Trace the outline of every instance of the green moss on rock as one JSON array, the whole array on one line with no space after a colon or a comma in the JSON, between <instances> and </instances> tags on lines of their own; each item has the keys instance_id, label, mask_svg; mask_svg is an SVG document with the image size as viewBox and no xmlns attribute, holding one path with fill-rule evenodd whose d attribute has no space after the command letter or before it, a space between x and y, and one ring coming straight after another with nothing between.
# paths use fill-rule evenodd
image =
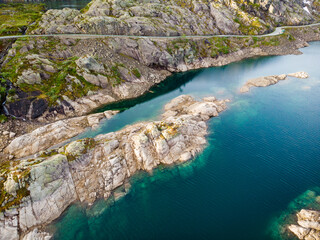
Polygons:
<instances>
[{"instance_id":1,"label":"green moss on rock","mask_svg":"<svg viewBox=\"0 0 320 240\"><path fill-rule=\"evenodd\" d=\"M7 3L5 4L0 4L0 35L12 35L23 34L27 27L41 17L45 9L45 4L34 4L12 3Z\"/></svg>"}]
</instances>

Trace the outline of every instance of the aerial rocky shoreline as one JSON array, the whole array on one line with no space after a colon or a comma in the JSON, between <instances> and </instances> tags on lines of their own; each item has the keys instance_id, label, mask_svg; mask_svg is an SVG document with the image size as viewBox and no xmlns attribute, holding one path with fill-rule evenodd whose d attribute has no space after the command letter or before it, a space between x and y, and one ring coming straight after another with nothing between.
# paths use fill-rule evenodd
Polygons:
<instances>
[{"instance_id":1,"label":"aerial rocky shoreline","mask_svg":"<svg viewBox=\"0 0 320 240\"><path fill-rule=\"evenodd\" d=\"M68 9L47 11L36 23L30 26L27 32L31 34L74 33L141 35L155 36L147 39L109 37L96 39L88 38L79 39L55 38L31 38L17 40L12 46L3 60L2 67L2 76L12 83L12 91L6 97L5 107L9 114L18 118L47 123L65 118L84 115L103 105L126 99L135 98L144 94L153 86L164 80L173 73L214 66L220 66L251 57L274 55L299 54L298 49L307 45L308 41L320 40L319 27L314 27L299 29L288 29L283 35L258 38L252 37L242 38L232 37L228 38L212 37L206 39L186 38L183 35L226 34L259 34L272 31L276 25L298 25L316 22L319 16L317 1L245 1L241 3L237 1L186 1L184 5L178 1L110 1L93 0L83 11ZM175 39L156 38L168 35L182 35L182 37Z\"/></svg>"},{"instance_id":2,"label":"aerial rocky shoreline","mask_svg":"<svg viewBox=\"0 0 320 240\"><path fill-rule=\"evenodd\" d=\"M251 57L275 55L300 54L299 48L308 46L307 42L320 40L319 27L309 27L304 29L290 29L283 35L264 39L244 38L232 38L228 39L216 38L190 40L186 39L127 39L117 38L95 39L79 39L51 38L47 39L39 38L23 40L18 40L9 51L2 65L2 72L7 74L11 79L13 91L7 97L5 106L8 112L19 119L24 119L28 121L13 120L3 125L2 133L13 132L18 137L31 131L38 127L63 119L83 116L104 105L127 99L136 98L148 92L150 88L164 80L173 73L214 66L220 66ZM1 150L7 147L13 139L4 134L0 141L0 154L5 158L10 156L5 154Z\"/></svg>"},{"instance_id":3,"label":"aerial rocky shoreline","mask_svg":"<svg viewBox=\"0 0 320 240\"><path fill-rule=\"evenodd\" d=\"M228 100L218 100L213 97L208 97L199 102L190 96L181 95L165 105L164 112L160 121L138 123L116 132L100 135L94 138L90 138L74 141L64 146L40 153L36 156L15 161L2 170L0 183L4 191L4 200L1 204L0 225L0 239L29 239L37 235L41 239L46 239L47 234L39 232L34 228L43 226L55 219L73 202L79 201L91 204L98 198L117 198L120 194L114 194L114 190L126 183L127 179L139 170L151 171L160 164L169 165L188 161L203 149L206 143L207 126L206 121L219 115L219 113L226 109ZM30 143L38 140L28 138Z\"/></svg>"},{"instance_id":4,"label":"aerial rocky shoreline","mask_svg":"<svg viewBox=\"0 0 320 240\"><path fill-rule=\"evenodd\" d=\"M117 112L109 111L92 115L92 111L106 104L138 97L148 92L150 88L175 73L201 68L224 65L247 58L272 55L301 54L299 48L308 46L307 42L320 40L320 30L319 26L287 29L283 35L258 38L250 36L243 38L231 37L187 38L182 35L227 34L259 34L271 32L278 23L282 25L298 25L312 23L319 19L319 1L243 1L245 6L236 1L187 1L185 6L179 1L170 1L168 8L163 6L164 1L129 1L105 1L95 0L82 11L66 9L60 10L50 10L36 23L26 31L31 34L73 33L152 35L148 39L112 37L79 39L60 37L20 39L16 41L0 55L2 77L10 83L4 105L9 114L23 120L10 120L1 131L0 146L0 159L10 158L12 163L1 168L0 185L5 191L0 213L0 239L37 239L46 239L50 237L36 229L58 217L68 205L75 201L92 203L98 198L117 198L112 190L124 185L127 179L138 170L150 171L159 164L171 164L186 161L196 155L205 145L206 121L226 108L225 101L219 101L214 98L207 98L199 102L188 96L181 96L167 105L161 122L139 123L117 132L69 143L65 146L50 150L46 149L71 138L89 127L95 127L101 120L110 118ZM174 39L157 38L156 36L178 36L183 37ZM14 206L9 211L8 206Z\"/></svg>"}]
</instances>

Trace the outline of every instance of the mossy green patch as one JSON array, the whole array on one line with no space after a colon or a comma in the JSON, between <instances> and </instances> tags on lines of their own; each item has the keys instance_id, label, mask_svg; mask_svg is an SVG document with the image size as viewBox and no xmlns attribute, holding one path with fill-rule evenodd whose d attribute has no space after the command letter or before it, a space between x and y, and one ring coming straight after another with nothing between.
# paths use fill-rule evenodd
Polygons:
<instances>
[{"instance_id":1,"label":"mossy green patch","mask_svg":"<svg viewBox=\"0 0 320 240\"><path fill-rule=\"evenodd\" d=\"M23 34L27 27L41 17L45 9L45 4L33 4L11 3L7 3L5 4L0 4L0 35L12 35Z\"/></svg>"},{"instance_id":2,"label":"mossy green patch","mask_svg":"<svg viewBox=\"0 0 320 240\"><path fill-rule=\"evenodd\" d=\"M0 114L0 123L3 123L7 121L7 117L3 114Z\"/></svg>"},{"instance_id":3,"label":"mossy green patch","mask_svg":"<svg viewBox=\"0 0 320 240\"><path fill-rule=\"evenodd\" d=\"M135 76L138 78L142 77L141 76L141 74L139 70L140 69L135 68L132 70L132 72L134 75Z\"/></svg>"},{"instance_id":4,"label":"mossy green patch","mask_svg":"<svg viewBox=\"0 0 320 240\"><path fill-rule=\"evenodd\" d=\"M36 46L38 40L20 39L15 44L15 56L10 59L3 67L1 75L4 79L8 80L25 92L39 91L42 93L37 97L48 100L49 106L55 105L58 99L59 99L64 95L73 100L85 96L90 91L95 91L100 88L86 81L82 76L77 73L77 66L75 62L78 58L76 57L64 58L56 57L55 52L62 50L64 46L58 39L54 38L41 39L43 45L42 49L34 48L30 49L26 52L20 51L22 48L31 44ZM25 82L18 82L19 78L25 70L31 70L38 74L39 72L42 77L41 84L29 84ZM46 71L43 67L48 66L55 71ZM31 60L30 56L35 56Z\"/></svg>"},{"instance_id":5,"label":"mossy green patch","mask_svg":"<svg viewBox=\"0 0 320 240\"><path fill-rule=\"evenodd\" d=\"M65 153L64 153L67 157L68 161L71 162L77 159L77 157L78 157L87 153L88 151L96 146L96 143L94 139L90 138L86 138L84 139L78 140L75 142L70 143L70 144L65 147ZM73 151L70 150L74 150L75 151Z\"/></svg>"},{"instance_id":6,"label":"mossy green patch","mask_svg":"<svg viewBox=\"0 0 320 240\"><path fill-rule=\"evenodd\" d=\"M28 180L30 176L30 170L29 168L19 169L12 170L10 167L10 163L9 161L5 161L0 164L0 212L2 212L15 206L19 206L23 198L29 196L30 194L29 190L28 189L29 185ZM15 182L19 183L19 187L16 191L15 195L13 195L5 191L4 186L9 174L11 174L12 178Z\"/></svg>"}]
</instances>

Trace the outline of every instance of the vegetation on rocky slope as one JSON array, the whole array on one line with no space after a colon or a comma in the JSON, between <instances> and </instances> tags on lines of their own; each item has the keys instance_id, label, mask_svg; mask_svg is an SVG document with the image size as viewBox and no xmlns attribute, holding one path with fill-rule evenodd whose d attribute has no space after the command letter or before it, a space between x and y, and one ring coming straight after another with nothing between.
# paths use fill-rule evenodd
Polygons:
<instances>
[{"instance_id":1,"label":"vegetation on rocky slope","mask_svg":"<svg viewBox=\"0 0 320 240\"><path fill-rule=\"evenodd\" d=\"M4 65L1 74L3 78L8 80L24 92L34 92L35 94L30 95L29 98L36 97L40 99L46 99L50 105L55 104L58 99L63 95L65 95L72 99L86 95L91 90L97 90L97 88L83 79L83 77L79 76L76 71L76 65L75 61L79 58L70 56L59 56L54 53L57 52L63 52L68 46L61 44L59 40L53 38L47 39L38 39L32 40L27 38L25 39L20 39L15 43L10 51L12 55ZM14 102L16 97L15 93L13 92L7 96L7 102Z\"/></svg>"},{"instance_id":2,"label":"vegetation on rocky slope","mask_svg":"<svg viewBox=\"0 0 320 240\"><path fill-rule=\"evenodd\" d=\"M1 75L5 79L13 83L14 89L7 95L6 100L8 105L20 102L24 104L26 100L33 102L41 106L43 111L51 107L57 106L65 99L75 100L94 93L100 89L106 89L113 96L125 93L118 87L127 88L137 82L145 81L149 82L147 75L152 70L159 74L161 70L168 70L172 72L182 72L181 66L193 64L201 59L209 58L216 59L221 56L230 54L245 48L276 47L285 42L295 40L288 31L279 36L263 37L230 38L224 37L212 37L204 39L192 39L185 37L173 39L155 39L151 40L139 39L126 39L116 40L112 38L89 40L65 40L57 38L31 38L19 39L13 46L4 62ZM32 118L37 118L42 114L34 113ZM90 49L94 46L96 50L92 54ZM126 90L125 94L132 94ZM22 95L19 90L24 91Z\"/></svg>"},{"instance_id":3,"label":"vegetation on rocky slope","mask_svg":"<svg viewBox=\"0 0 320 240\"><path fill-rule=\"evenodd\" d=\"M28 189L29 184L28 183L28 179L30 176L30 167L19 167L19 168L12 166L16 164L13 164L11 167L9 161L0 162L0 213L11 208L19 206L23 198L29 196L30 193Z\"/></svg>"},{"instance_id":4,"label":"vegetation on rocky slope","mask_svg":"<svg viewBox=\"0 0 320 240\"><path fill-rule=\"evenodd\" d=\"M41 4L30 4L14 3L16 4L10 3L0 4L0 35L10 35L23 34L27 27L41 17L45 9L45 5Z\"/></svg>"},{"instance_id":5,"label":"vegetation on rocky slope","mask_svg":"<svg viewBox=\"0 0 320 240\"><path fill-rule=\"evenodd\" d=\"M28 33L89 33L139 35L183 35L179 38L162 40L158 39L115 39L111 38L84 40L45 38L20 39L12 46L2 66L1 76L6 80L11 82L14 86L11 92L7 93L5 88L0 88L2 95L2 101L6 100L8 108L15 116L34 119L40 117L46 111L64 113L60 108L62 101L69 102L96 94L98 90L104 89L105 93L115 99L131 98L146 91L146 86L141 90L137 90L137 84L150 86L159 81L164 71L176 72L185 71L190 66L205 58L217 59L221 56L230 54L246 48L277 47L283 42L295 40L288 32L280 36L260 38L255 37L239 38L212 37L205 39L192 39L182 36L187 35L218 34L257 34L271 31L277 22L292 24L302 24L314 21L316 16L314 9L318 1L307 7L314 12L309 14L303 9L304 5L299 2L284 1L287 10L283 13L277 0L271 2L267 4L263 1L232 0L226 1L162 0L158 1L150 0L143 3L137 0L132 1L94 0L86 8L81 11L69 9L59 10L49 10L34 24L29 27ZM30 116L29 108L33 111Z\"/></svg>"}]
</instances>

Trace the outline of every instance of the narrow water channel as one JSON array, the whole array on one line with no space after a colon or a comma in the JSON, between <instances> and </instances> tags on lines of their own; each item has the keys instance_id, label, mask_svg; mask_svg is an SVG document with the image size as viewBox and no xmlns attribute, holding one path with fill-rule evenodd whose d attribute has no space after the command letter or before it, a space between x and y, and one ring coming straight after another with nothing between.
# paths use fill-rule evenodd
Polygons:
<instances>
[{"instance_id":1,"label":"narrow water channel","mask_svg":"<svg viewBox=\"0 0 320 240\"><path fill-rule=\"evenodd\" d=\"M158 87L152 94L133 102L125 103L111 107L125 110L112 120L102 124L98 130L84 133L81 137L86 137L118 130L129 124L144 120L157 119L162 110L163 105L180 94L190 94L197 98L213 95L219 98L231 98L229 109L220 116L209 122L210 132L208 139L209 143L204 152L191 162L183 165L169 168L158 168L151 176L146 173L137 174L131 181L131 191L123 198L112 204L103 200L99 201L90 209L84 208L79 203L72 206L48 228L55 232L54 239L64 240L79 239L179 239L268 240L272 239L270 228L273 219L281 214L292 200L307 190L320 185L320 73L319 69L320 53L320 42L315 42L309 47L302 50L304 55L257 58L231 64L227 66L196 71L185 75L176 75L171 78L172 87ZM249 94L240 94L239 89L248 79L261 76L294 72L305 71L311 75L309 79L290 79L269 87L253 89Z\"/></svg>"}]
</instances>

